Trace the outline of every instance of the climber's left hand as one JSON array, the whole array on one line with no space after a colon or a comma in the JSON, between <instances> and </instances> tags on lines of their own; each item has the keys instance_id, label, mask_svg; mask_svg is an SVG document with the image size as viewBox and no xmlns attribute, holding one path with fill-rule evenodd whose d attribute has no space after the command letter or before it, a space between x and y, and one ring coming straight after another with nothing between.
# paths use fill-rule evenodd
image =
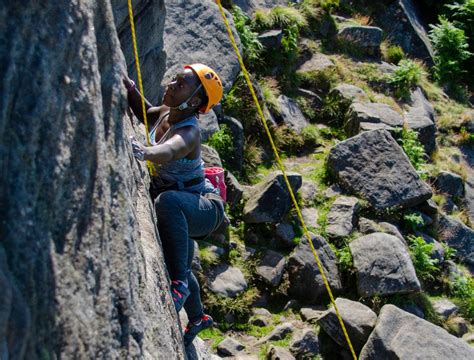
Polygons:
<instances>
[{"instance_id":1,"label":"climber's left hand","mask_svg":"<svg viewBox=\"0 0 474 360\"><path fill-rule=\"evenodd\" d=\"M134 138L132 137L131 136L131 141L133 153L134 157L141 161L143 161L145 160L145 156L147 152L147 147L145 146Z\"/></svg>"}]
</instances>

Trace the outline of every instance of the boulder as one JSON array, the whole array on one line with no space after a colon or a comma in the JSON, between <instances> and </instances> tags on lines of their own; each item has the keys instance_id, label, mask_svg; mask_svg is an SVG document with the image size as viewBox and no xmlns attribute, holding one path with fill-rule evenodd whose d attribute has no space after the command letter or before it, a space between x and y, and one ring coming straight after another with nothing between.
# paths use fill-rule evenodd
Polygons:
<instances>
[{"instance_id":1,"label":"boulder","mask_svg":"<svg viewBox=\"0 0 474 360\"><path fill-rule=\"evenodd\" d=\"M310 72L324 71L328 69L332 69L336 67L329 57L321 53L316 53L314 54L313 54L312 58L307 61L301 65L298 69L299 72L307 72L312 71Z\"/></svg>"},{"instance_id":2,"label":"boulder","mask_svg":"<svg viewBox=\"0 0 474 360\"><path fill-rule=\"evenodd\" d=\"M441 171L434 181L434 185L436 189L440 192L448 195L452 197L462 197L464 194L464 183L462 177L454 173L446 171Z\"/></svg>"},{"instance_id":3,"label":"boulder","mask_svg":"<svg viewBox=\"0 0 474 360\"><path fill-rule=\"evenodd\" d=\"M317 185L310 181L304 180L303 179L302 184L302 185L299 191L299 193L304 202L308 205L313 203L317 195L318 191Z\"/></svg>"},{"instance_id":4,"label":"boulder","mask_svg":"<svg viewBox=\"0 0 474 360\"><path fill-rule=\"evenodd\" d=\"M430 154L436 149L436 135L435 114L434 109L430 102L426 98L420 88L418 88L411 92L411 103L405 114L406 123L409 128L412 129L418 133L418 138L420 142L424 147L426 153Z\"/></svg>"},{"instance_id":5,"label":"boulder","mask_svg":"<svg viewBox=\"0 0 474 360\"><path fill-rule=\"evenodd\" d=\"M457 313L459 308L453 303L447 299L440 299L432 301L432 304L433 308L437 315L439 315L443 320L447 320L450 316L455 314Z\"/></svg>"},{"instance_id":6,"label":"boulder","mask_svg":"<svg viewBox=\"0 0 474 360\"><path fill-rule=\"evenodd\" d=\"M303 321L307 322L312 323L316 322L326 311L326 308L322 306L313 306L311 307L302 307L300 310L301 317Z\"/></svg>"},{"instance_id":7,"label":"boulder","mask_svg":"<svg viewBox=\"0 0 474 360\"><path fill-rule=\"evenodd\" d=\"M365 91L355 85L342 83L338 85L331 91L330 95L338 98L348 103L356 102L367 103L370 101Z\"/></svg>"},{"instance_id":8,"label":"boulder","mask_svg":"<svg viewBox=\"0 0 474 360\"><path fill-rule=\"evenodd\" d=\"M401 240L405 241L399 229L396 225L386 222L375 223L375 221L365 218L360 218L359 223L359 231L363 234L368 234L376 232L382 232L390 234L395 236Z\"/></svg>"},{"instance_id":9,"label":"boulder","mask_svg":"<svg viewBox=\"0 0 474 360\"><path fill-rule=\"evenodd\" d=\"M395 236L383 233L374 233L357 238L349 244L353 259L355 271L358 279L357 284L359 295L365 297L376 295L384 295L410 293L419 291L421 288L406 245L399 239Z\"/></svg>"},{"instance_id":10,"label":"boulder","mask_svg":"<svg viewBox=\"0 0 474 360\"><path fill-rule=\"evenodd\" d=\"M362 131L362 130L367 131L371 129L383 129L392 130L398 127L403 127L403 117L389 106L389 105L381 103L363 103L355 102L350 106L351 116L347 128L350 134L354 135Z\"/></svg>"},{"instance_id":11,"label":"boulder","mask_svg":"<svg viewBox=\"0 0 474 360\"><path fill-rule=\"evenodd\" d=\"M378 316L368 307L358 302L342 298L337 298L335 302L343 321L354 349L358 354L366 342L375 325ZM349 347L345 338L334 308L331 308L317 321L323 330L339 345L349 349Z\"/></svg>"},{"instance_id":12,"label":"boulder","mask_svg":"<svg viewBox=\"0 0 474 360\"><path fill-rule=\"evenodd\" d=\"M380 50L380 45L382 41L382 31L379 27L356 25L343 25L338 31L337 35L337 39L342 42L351 46L355 46L359 49L369 54L378 54Z\"/></svg>"},{"instance_id":13,"label":"boulder","mask_svg":"<svg viewBox=\"0 0 474 360\"><path fill-rule=\"evenodd\" d=\"M292 130L298 134L310 123L304 116L297 104L293 99L289 98L284 95L280 95L277 100L278 101L279 113L282 119L282 123Z\"/></svg>"},{"instance_id":14,"label":"boulder","mask_svg":"<svg viewBox=\"0 0 474 360\"><path fill-rule=\"evenodd\" d=\"M234 209L239 205L243 195L244 189L232 173L228 171L226 171L225 179L227 195L226 203L229 204L232 209Z\"/></svg>"},{"instance_id":15,"label":"boulder","mask_svg":"<svg viewBox=\"0 0 474 360\"><path fill-rule=\"evenodd\" d=\"M449 332L459 338L461 338L461 337L469 332L469 326L467 321L463 318L459 316L455 316L450 318L446 321L446 326Z\"/></svg>"},{"instance_id":16,"label":"boulder","mask_svg":"<svg viewBox=\"0 0 474 360\"><path fill-rule=\"evenodd\" d=\"M306 208L306 207L301 209L302 216L305 223L307 227L315 229L319 227L318 222L318 212L316 208ZM296 220L299 225L300 221L298 217Z\"/></svg>"},{"instance_id":17,"label":"boulder","mask_svg":"<svg viewBox=\"0 0 474 360\"><path fill-rule=\"evenodd\" d=\"M256 269L256 273L267 283L275 287L280 283L283 273L285 266L285 258L280 254L271 250L267 250L262 260Z\"/></svg>"},{"instance_id":18,"label":"boulder","mask_svg":"<svg viewBox=\"0 0 474 360\"><path fill-rule=\"evenodd\" d=\"M389 6L385 7L373 16L383 18L383 29L387 38L392 44L401 46L405 54L423 61L429 66L433 66L433 49L426 30L427 27L416 8L415 0L400 0L392 2Z\"/></svg>"},{"instance_id":19,"label":"boulder","mask_svg":"<svg viewBox=\"0 0 474 360\"><path fill-rule=\"evenodd\" d=\"M304 98L308 100L310 105L313 109L320 109L323 105L323 101L321 97L319 95L312 91L306 89L300 88L299 87L296 91L296 95Z\"/></svg>"},{"instance_id":20,"label":"boulder","mask_svg":"<svg viewBox=\"0 0 474 360\"><path fill-rule=\"evenodd\" d=\"M474 231L462 223L445 215L440 215L437 227L438 235L438 239L445 242L449 246L456 250L456 257L462 261L472 269L474 269Z\"/></svg>"},{"instance_id":21,"label":"boulder","mask_svg":"<svg viewBox=\"0 0 474 360\"><path fill-rule=\"evenodd\" d=\"M426 183L422 181L403 151L387 130L375 130L361 134L341 142L332 148L327 159L327 167L338 179L341 187L366 199L377 210L382 210L393 207L411 207L423 202L431 197L432 193L431 189Z\"/></svg>"},{"instance_id":22,"label":"boulder","mask_svg":"<svg viewBox=\"0 0 474 360\"><path fill-rule=\"evenodd\" d=\"M212 134L219 130L219 125L217 119L217 117L214 111L210 111L206 114L200 114L199 118L198 119L199 126L201 133L201 142L206 142Z\"/></svg>"},{"instance_id":23,"label":"boulder","mask_svg":"<svg viewBox=\"0 0 474 360\"><path fill-rule=\"evenodd\" d=\"M347 197L343 196L336 199L337 200L333 203L327 216L327 224L326 231L329 237L338 238L348 236L353 230L354 226L357 222L357 217L360 206L358 199L353 197Z\"/></svg>"},{"instance_id":24,"label":"boulder","mask_svg":"<svg viewBox=\"0 0 474 360\"><path fill-rule=\"evenodd\" d=\"M278 222L289 210L291 206L291 199L285 181L281 172L277 171L269 174L261 183L252 188L248 195L249 199L246 203L243 212L243 220L248 223ZM302 182L302 176L296 173L287 173L288 180L295 194L301 186Z\"/></svg>"},{"instance_id":25,"label":"boulder","mask_svg":"<svg viewBox=\"0 0 474 360\"><path fill-rule=\"evenodd\" d=\"M222 167L222 163L219 155L217 151L211 147L203 144L202 146L201 144L201 155L206 167Z\"/></svg>"},{"instance_id":26,"label":"boulder","mask_svg":"<svg viewBox=\"0 0 474 360\"><path fill-rule=\"evenodd\" d=\"M245 142L243 126L242 126L241 122L234 118L227 116L222 116L219 120L219 124L224 124L229 128L232 135L232 143L234 148L231 157L227 160L230 167L240 172L242 168L243 160L243 154Z\"/></svg>"},{"instance_id":27,"label":"boulder","mask_svg":"<svg viewBox=\"0 0 474 360\"><path fill-rule=\"evenodd\" d=\"M237 354L245 349L245 346L243 345L239 342L232 338L228 337L218 344L217 349L219 355L227 357L228 356L236 356Z\"/></svg>"},{"instance_id":28,"label":"boulder","mask_svg":"<svg viewBox=\"0 0 474 360\"><path fill-rule=\"evenodd\" d=\"M209 288L212 292L223 296L232 298L236 296L240 293L246 290L248 286L246 281L240 269L235 267L231 267L225 264L220 264L211 270L211 271L207 278Z\"/></svg>"},{"instance_id":29,"label":"boulder","mask_svg":"<svg viewBox=\"0 0 474 360\"><path fill-rule=\"evenodd\" d=\"M294 239L296 236L292 225L287 223L280 223L275 226L275 234L279 241L280 240L285 247L292 248L295 246Z\"/></svg>"},{"instance_id":30,"label":"boulder","mask_svg":"<svg viewBox=\"0 0 474 360\"><path fill-rule=\"evenodd\" d=\"M472 359L474 356L474 349L459 339L451 335L445 330L429 322L419 318L400 309L393 305L385 305L381 310L375 328L361 352L359 360L379 359L410 360L416 358L439 360L451 359L462 360Z\"/></svg>"},{"instance_id":31,"label":"boulder","mask_svg":"<svg viewBox=\"0 0 474 360\"><path fill-rule=\"evenodd\" d=\"M310 246L306 237L302 237L301 241L287 260L287 269L289 277L289 286L288 291L290 295L297 299L307 303L313 303L320 300L321 296L327 293L324 283L315 260ZM342 290L342 286L339 271L337 265L337 259L329 245L323 237L311 234L313 244L318 254L330 286L332 291L336 293Z\"/></svg>"},{"instance_id":32,"label":"boulder","mask_svg":"<svg viewBox=\"0 0 474 360\"><path fill-rule=\"evenodd\" d=\"M256 344L262 344L271 341L276 341L284 339L286 336L294 331L294 327L292 323L291 322L287 322L279 325L267 335L263 338L259 340Z\"/></svg>"},{"instance_id":33,"label":"boulder","mask_svg":"<svg viewBox=\"0 0 474 360\"><path fill-rule=\"evenodd\" d=\"M318 338L316 334L312 328L307 328L293 336L289 348L291 353L298 359L311 359L319 354L319 342Z\"/></svg>"},{"instance_id":34,"label":"boulder","mask_svg":"<svg viewBox=\"0 0 474 360\"><path fill-rule=\"evenodd\" d=\"M245 12L249 15L252 15L253 11L257 9L263 9L268 10L278 5L284 6L288 5L288 0L232 0L233 4L238 6Z\"/></svg>"},{"instance_id":35,"label":"boulder","mask_svg":"<svg viewBox=\"0 0 474 360\"><path fill-rule=\"evenodd\" d=\"M277 48L281 47L281 43L283 35L283 31L279 29L274 29L276 30L272 30L266 31L258 35L258 39L263 46L264 47L268 49Z\"/></svg>"},{"instance_id":36,"label":"boulder","mask_svg":"<svg viewBox=\"0 0 474 360\"><path fill-rule=\"evenodd\" d=\"M272 345L269 349L267 353L266 358L268 360L295 360L295 358L289 351L282 347L278 346L274 346Z\"/></svg>"}]
</instances>

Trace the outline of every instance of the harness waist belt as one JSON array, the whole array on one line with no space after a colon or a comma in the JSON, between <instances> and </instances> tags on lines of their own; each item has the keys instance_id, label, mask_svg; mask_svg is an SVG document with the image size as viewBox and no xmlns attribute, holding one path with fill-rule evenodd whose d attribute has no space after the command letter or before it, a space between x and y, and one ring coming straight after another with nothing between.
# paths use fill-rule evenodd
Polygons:
<instances>
[{"instance_id":1,"label":"harness waist belt","mask_svg":"<svg viewBox=\"0 0 474 360\"><path fill-rule=\"evenodd\" d=\"M190 180L182 182L183 186L185 187L189 187L200 184L206 178L202 177L197 177ZM179 187L177 182L167 182L163 180L164 183L167 188L171 189L175 188L178 189Z\"/></svg>"}]
</instances>

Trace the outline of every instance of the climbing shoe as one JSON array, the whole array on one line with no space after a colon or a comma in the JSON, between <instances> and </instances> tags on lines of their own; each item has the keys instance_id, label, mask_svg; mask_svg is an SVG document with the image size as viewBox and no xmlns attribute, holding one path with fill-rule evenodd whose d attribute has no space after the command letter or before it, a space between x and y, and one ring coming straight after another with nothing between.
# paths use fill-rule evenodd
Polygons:
<instances>
[{"instance_id":1,"label":"climbing shoe","mask_svg":"<svg viewBox=\"0 0 474 360\"><path fill-rule=\"evenodd\" d=\"M211 328L213 324L213 320L211 316L206 314L202 316L202 317L199 321L195 322L189 322L184 332L184 345L187 346L191 344L198 333L207 328Z\"/></svg>"},{"instance_id":2,"label":"climbing shoe","mask_svg":"<svg viewBox=\"0 0 474 360\"><path fill-rule=\"evenodd\" d=\"M190 290L181 282L179 281L173 280L170 287L171 289L171 293L174 304L177 312L179 313L179 312L182 308L186 300L190 294Z\"/></svg>"}]
</instances>

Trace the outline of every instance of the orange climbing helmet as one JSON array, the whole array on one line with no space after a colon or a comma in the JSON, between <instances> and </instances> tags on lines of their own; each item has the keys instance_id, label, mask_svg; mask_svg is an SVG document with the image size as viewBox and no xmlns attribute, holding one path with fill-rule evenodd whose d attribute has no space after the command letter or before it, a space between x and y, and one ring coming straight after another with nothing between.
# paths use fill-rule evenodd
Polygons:
<instances>
[{"instance_id":1,"label":"orange climbing helmet","mask_svg":"<svg viewBox=\"0 0 474 360\"><path fill-rule=\"evenodd\" d=\"M199 78L208 98L208 102L199 109L199 112L206 113L221 100L223 93L223 88L222 83L216 72L212 69L204 64L196 63L197 64L185 65L184 68L188 68L194 71Z\"/></svg>"}]
</instances>

